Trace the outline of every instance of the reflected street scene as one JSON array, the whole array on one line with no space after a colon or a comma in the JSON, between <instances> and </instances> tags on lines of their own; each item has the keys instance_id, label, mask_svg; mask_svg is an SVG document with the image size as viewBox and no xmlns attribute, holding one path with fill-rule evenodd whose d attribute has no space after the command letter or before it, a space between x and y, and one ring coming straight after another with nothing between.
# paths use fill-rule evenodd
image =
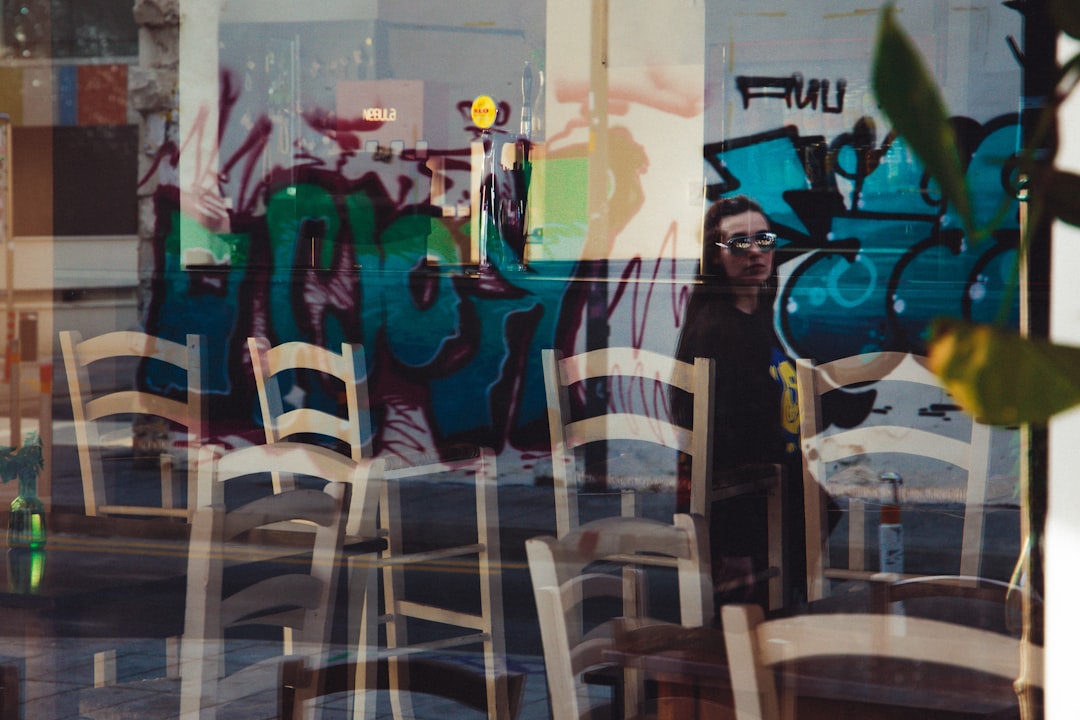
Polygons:
<instances>
[{"instance_id":1,"label":"reflected street scene","mask_svg":"<svg viewBox=\"0 0 1080 720\"><path fill-rule=\"evenodd\" d=\"M1054 718L1044 656L1049 457L1045 425L1029 409L1071 402L1070 361L1028 373L1028 356L978 344L985 328L1047 337L1051 315L1049 214L1069 218L1066 199L1041 197L1039 183L1069 125L1053 118L1059 32L1071 30L1052 2L759 3L742 0L446 2L363 0L0 0L0 203L5 329L0 398L0 607L0 720L488 718L492 720Z\"/></svg>"}]
</instances>

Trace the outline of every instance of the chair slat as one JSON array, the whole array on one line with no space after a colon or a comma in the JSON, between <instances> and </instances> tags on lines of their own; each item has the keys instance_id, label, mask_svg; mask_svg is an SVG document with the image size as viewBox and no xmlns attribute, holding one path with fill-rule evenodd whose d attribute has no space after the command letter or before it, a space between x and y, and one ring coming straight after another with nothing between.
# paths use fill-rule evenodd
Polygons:
<instances>
[{"instance_id":1,"label":"chair slat","mask_svg":"<svg viewBox=\"0 0 1080 720\"><path fill-rule=\"evenodd\" d=\"M653 443L684 452L692 452L692 432L666 421L629 413L611 413L566 424L567 443L570 448L576 448L589 443L604 439L609 440L630 440Z\"/></svg>"},{"instance_id":2,"label":"chair slat","mask_svg":"<svg viewBox=\"0 0 1080 720\"><path fill-rule=\"evenodd\" d=\"M116 331L77 341L77 352L79 365L86 366L98 361L112 358L135 357L152 358L178 367L187 368L189 361L189 349L185 344L135 331Z\"/></svg>"},{"instance_id":3,"label":"chair slat","mask_svg":"<svg viewBox=\"0 0 1080 720\"><path fill-rule=\"evenodd\" d=\"M308 610L316 608L321 594L321 581L309 575L290 574L274 576L249 586L222 601L221 610L221 621L224 626L246 624L242 621L252 617L254 625L266 623L265 618L258 617L257 613L269 608L290 607ZM303 628L303 613L283 615L288 618L289 627ZM272 624L276 625L280 621L275 620Z\"/></svg>"}]
</instances>

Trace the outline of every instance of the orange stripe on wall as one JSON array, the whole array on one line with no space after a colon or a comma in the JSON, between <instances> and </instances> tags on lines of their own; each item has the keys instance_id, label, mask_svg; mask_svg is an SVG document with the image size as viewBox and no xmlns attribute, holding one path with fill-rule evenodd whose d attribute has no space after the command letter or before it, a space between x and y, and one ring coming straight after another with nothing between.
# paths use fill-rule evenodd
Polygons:
<instances>
[{"instance_id":1,"label":"orange stripe on wall","mask_svg":"<svg viewBox=\"0 0 1080 720\"><path fill-rule=\"evenodd\" d=\"M77 107L79 125L121 125L127 123L127 66L120 64L114 65L96 65L78 66L78 84Z\"/></svg>"},{"instance_id":2,"label":"orange stripe on wall","mask_svg":"<svg viewBox=\"0 0 1080 720\"><path fill-rule=\"evenodd\" d=\"M13 67L0 68L0 113L9 115L12 125L21 125L23 113L23 99L22 95L23 87L22 68Z\"/></svg>"}]
</instances>

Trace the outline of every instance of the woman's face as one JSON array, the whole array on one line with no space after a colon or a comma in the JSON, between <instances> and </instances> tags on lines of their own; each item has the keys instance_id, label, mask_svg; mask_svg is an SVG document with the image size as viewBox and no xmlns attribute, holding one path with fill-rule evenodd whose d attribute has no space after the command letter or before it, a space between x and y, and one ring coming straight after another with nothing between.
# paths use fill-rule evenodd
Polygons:
<instances>
[{"instance_id":1,"label":"woman's face","mask_svg":"<svg viewBox=\"0 0 1080 720\"><path fill-rule=\"evenodd\" d=\"M713 263L722 266L728 280L734 286L760 286L771 277L773 265L773 251L761 251L756 245L751 244L749 249L741 253L734 252L725 247L715 245L711 248ZM735 235L752 235L756 233L769 231L769 225L765 217L759 212L749 210L739 214L722 218L719 225L720 239L725 240Z\"/></svg>"}]
</instances>

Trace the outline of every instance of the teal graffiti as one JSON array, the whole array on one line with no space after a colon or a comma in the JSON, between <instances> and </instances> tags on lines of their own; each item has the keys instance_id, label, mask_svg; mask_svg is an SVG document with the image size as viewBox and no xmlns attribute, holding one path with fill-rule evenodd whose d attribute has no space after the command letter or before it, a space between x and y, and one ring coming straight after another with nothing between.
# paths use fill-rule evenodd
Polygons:
<instances>
[{"instance_id":1,"label":"teal graffiti","mask_svg":"<svg viewBox=\"0 0 1080 720\"><path fill-rule=\"evenodd\" d=\"M864 117L852 130L828 142L820 136L801 137L793 126L706 146L705 156L720 180L708 188L709 198L738 192L752 196L761 204L784 239L779 256L784 260L775 317L783 340L793 354L825 360L873 350L925 351L926 329L934 318L945 315L984 320L998 317L1015 273L1018 227L1015 179L1010 173L1019 135L1019 116L1007 115L982 124L962 118L954 121L967 149L967 178L974 200L976 218L985 223L1006 204L1006 220L993 238L975 244L961 232L959 222L903 141L890 134L879 140L873 122ZM1014 323L1019 317L1015 303L1005 310Z\"/></svg>"}]
</instances>

